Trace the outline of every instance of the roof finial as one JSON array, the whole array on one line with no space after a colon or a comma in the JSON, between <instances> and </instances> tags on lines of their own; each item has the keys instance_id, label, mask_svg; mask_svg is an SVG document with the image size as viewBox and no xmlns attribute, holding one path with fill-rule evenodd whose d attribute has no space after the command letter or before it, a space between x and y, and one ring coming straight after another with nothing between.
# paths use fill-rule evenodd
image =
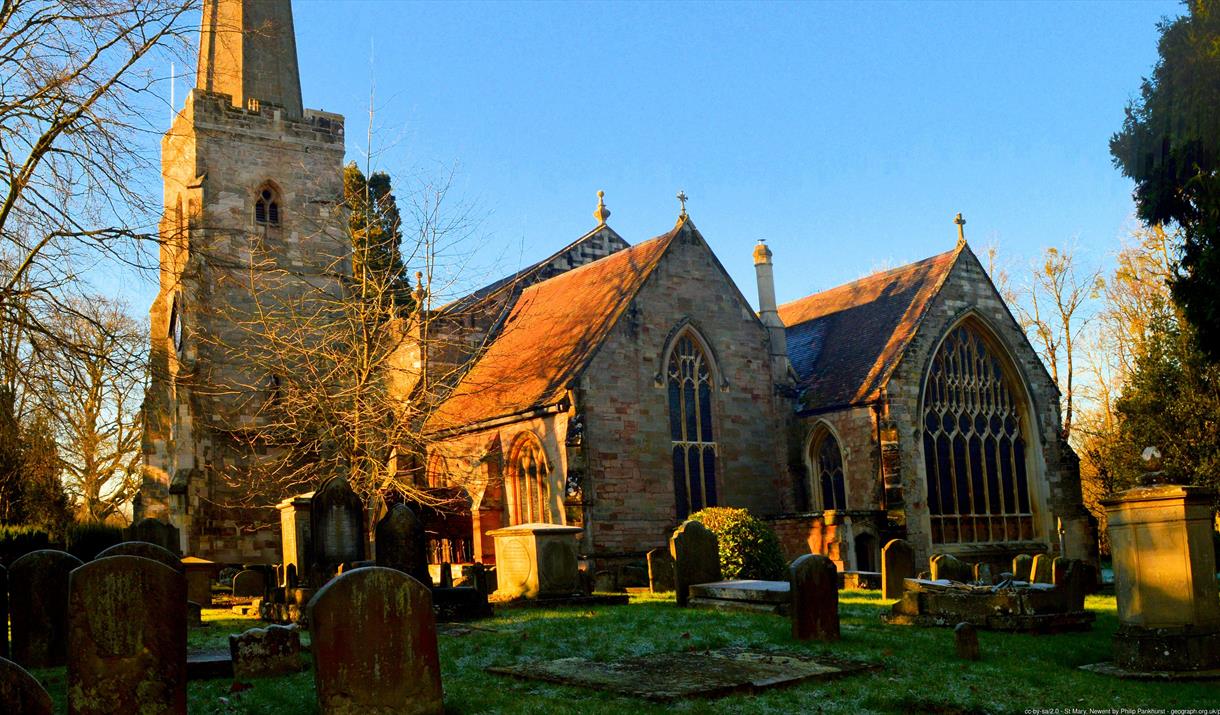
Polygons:
<instances>
[{"instance_id":1,"label":"roof finial","mask_svg":"<svg viewBox=\"0 0 1220 715\"><path fill-rule=\"evenodd\" d=\"M413 294L416 301L416 307L422 309L425 296L425 292L422 283L423 271L416 271L415 275L417 284Z\"/></svg>"},{"instance_id":2,"label":"roof finial","mask_svg":"<svg viewBox=\"0 0 1220 715\"><path fill-rule=\"evenodd\" d=\"M958 230L958 246L960 247L966 243L964 232L964 225L967 223L960 212L955 216L954 222L957 226Z\"/></svg>"},{"instance_id":3,"label":"roof finial","mask_svg":"<svg viewBox=\"0 0 1220 715\"><path fill-rule=\"evenodd\" d=\"M597 192L598 200L598 205L595 211L593 212L593 216L597 219L599 227L605 225L608 218L611 214L610 210L605 206L603 189Z\"/></svg>"},{"instance_id":4,"label":"roof finial","mask_svg":"<svg viewBox=\"0 0 1220 715\"><path fill-rule=\"evenodd\" d=\"M681 208L680 218L687 218L687 213L685 205L688 198L683 190L679 190L676 197L680 202Z\"/></svg>"}]
</instances>

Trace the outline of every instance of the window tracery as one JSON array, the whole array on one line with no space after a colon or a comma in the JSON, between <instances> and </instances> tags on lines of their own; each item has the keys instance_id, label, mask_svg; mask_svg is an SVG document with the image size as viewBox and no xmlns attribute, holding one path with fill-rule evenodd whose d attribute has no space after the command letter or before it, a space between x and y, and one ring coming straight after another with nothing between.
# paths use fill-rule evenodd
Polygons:
<instances>
[{"instance_id":1,"label":"window tracery","mask_svg":"<svg viewBox=\"0 0 1220 715\"><path fill-rule=\"evenodd\" d=\"M946 338L932 362L926 382L923 415L923 442L932 543L987 543L1030 539L1035 537L1028 478L1027 443L1023 425L1023 402L1010 386L1015 384L1003 363L973 325L964 324L954 329Z\"/></svg>"},{"instance_id":2,"label":"window tracery","mask_svg":"<svg viewBox=\"0 0 1220 715\"><path fill-rule=\"evenodd\" d=\"M260 189L255 201L254 212L254 220L257 225L276 227L280 225L281 216L278 195L271 186L265 186Z\"/></svg>"},{"instance_id":3,"label":"window tracery","mask_svg":"<svg viewBox=\"0 0 1220 715\"><path fill-rule=\"evenodd\" d=\"M811 441L809 449L809 461L813 475L813 488L815 493L820 496L822 510L842 510L847 508L845 474L841 450L837 440L830 430L822 426Z\"/></svg>"},{"instance_id":4,"label":"window tracery","mask_svg":"<svg viewBox=\"0 0 1220 715\"><path fill-rule=\"evenodd\" d=\"M550 468L542 445L532 433L524 433L517 441L511 454L508 477L509 492L508 497L510 522L514 525L527 523L550 522L549 513L547 509L547 487Z\"/></svg>"},{"instance_id":5,"label":"window tracery","mask_svg":"<svg viewBox=\"0 0 1220 715\"><path fill-rule=\"evenodd\" d=\"M705 507L717 505L716 480L716 465L717 447L713 432L712 389L713 375L707 356L691 334L685 333L678 338L670 354L667 369L668 400L671 432L674 488L678 520Z\"/></svg>"}]
</instances>

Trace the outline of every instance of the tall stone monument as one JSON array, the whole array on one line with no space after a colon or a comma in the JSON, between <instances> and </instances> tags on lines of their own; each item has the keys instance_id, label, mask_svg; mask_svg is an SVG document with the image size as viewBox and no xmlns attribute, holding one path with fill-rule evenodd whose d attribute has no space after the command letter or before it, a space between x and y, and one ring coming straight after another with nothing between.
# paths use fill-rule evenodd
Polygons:
<instances>
[{"instance_id":1,"label":"tall stone monument","mask_svg":"<svg viewBox=\"0 0 1220 715\"><path fill-rule=\"evenodd\" d=\"M1133 488L1102 502L1107 511L1120 627L1114 638L1115 665L1130 671L1194 671L1220 668L1220 601L1216 578L1216 557L1212 540L1213 522L1211 507L1215 494L1206 488L1175 485L1158 485Z\"/></svg>"}]
</instances>

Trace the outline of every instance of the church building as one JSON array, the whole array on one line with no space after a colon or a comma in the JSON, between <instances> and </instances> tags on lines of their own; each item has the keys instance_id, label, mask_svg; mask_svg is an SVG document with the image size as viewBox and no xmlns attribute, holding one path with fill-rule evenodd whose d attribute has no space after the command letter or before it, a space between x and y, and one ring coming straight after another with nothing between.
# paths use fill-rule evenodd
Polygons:
<instances>
[{"instance_id":1,"label":"church building","mask_svg":"<svg viewBox=\"0 0 1220 715\"><path fill-rule=\"evenodd\" d=\"M1077 459L1060 435L1059 394L1050 376L967 243L959 215L957 245L944 253L777 306L773 271L809 272L807 267L778 263L764 242L753 247L759 310L755 312L681 204L675 226L652 239L631 243L609 227L605 201L598 202L593 230L543 260L461 299L415 316L435 336L414 351L420 383L403 398L428 400L421 486L458 496L438 542L437 560L495 563L493 529L538 522L580 526L580 552L587 565L626 586L647 551L662 546L687 516L707 506L741 506L772 523L789 558L808 552L828 554L842 570L879 571L881 546L892 537L910 540L922 560L939 550L973 561L1004 562L1017 552L1044 551L1091 559L1096 544L1082 500ZM276 449L248 437L280 378L251 368L259 335L241 330L241 316L258 310L256 290L278 275L273 291L289 297L351 272L342 204L343 117L302 107L289 0L205 0L197 84L163 140L164 209L160 291L150 311L152 376L145 403L145 477L136 514L166 518L182 529L184 553L232 563L280 561L275 503L287 496L257 476Z\"/></svg>"}]
</instances>

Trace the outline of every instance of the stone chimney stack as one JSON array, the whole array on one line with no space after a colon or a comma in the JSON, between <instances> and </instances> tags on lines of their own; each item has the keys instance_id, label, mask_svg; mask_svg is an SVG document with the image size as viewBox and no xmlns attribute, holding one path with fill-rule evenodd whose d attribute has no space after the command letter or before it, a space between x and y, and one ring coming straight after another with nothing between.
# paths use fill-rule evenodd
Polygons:
<instances>
[{"instance_id":1,"label":"stone chimney stack","mask_svg":"<svg viewBox=\"0 0 1220 715\"><path fill-rule=\"evenodd\" d=\"M303 108L290 0L204 0L196 88L231 95L234 106L253 110L265 104L282 108L286 119L302 118Z\"/></svg>"},{"instance_id":2,"label":"stone chimney stack","mask_svg":"<svg viewBox=\"0 0 1220 715\"><path fill-rule=\"evenodd\" d=\"M785 380L790 368L786 340L785 328L778 315L776 302L771 249L767 247L764 240L760 240L754 249L753 256L756 273L759 301L759 318L767 329L770 337L769 350L774 373L777 380Z\"/></svg>"}]
</instances>

